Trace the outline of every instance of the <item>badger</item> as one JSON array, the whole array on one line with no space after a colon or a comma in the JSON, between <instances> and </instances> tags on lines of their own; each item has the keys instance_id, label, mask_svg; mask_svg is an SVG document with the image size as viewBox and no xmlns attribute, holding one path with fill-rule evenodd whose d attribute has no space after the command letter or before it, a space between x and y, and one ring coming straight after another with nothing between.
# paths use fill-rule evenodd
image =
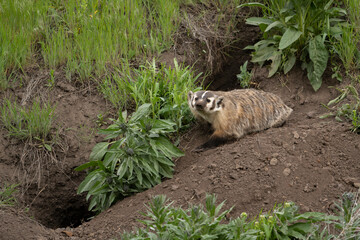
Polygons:
<instances>
[{"instance_id":1,"label":"badger","mask_svg":"<svg viewBox=\"0 0 360 240\"><path fill-rule=\"evenodd\" d=\"M197 149L207 148L220 145L231 139L241 138L246 134L263 130L273 127L277 127L283 125L290 115L293 110L285 104L277 95L259 90L253 89L239 89L230 91L199 91L194 93L190 90L187 97L189 107L195 118L203 123L207 122L211 125L214 131L210 138L210 140Z\"/></svg>"}]
</instances>

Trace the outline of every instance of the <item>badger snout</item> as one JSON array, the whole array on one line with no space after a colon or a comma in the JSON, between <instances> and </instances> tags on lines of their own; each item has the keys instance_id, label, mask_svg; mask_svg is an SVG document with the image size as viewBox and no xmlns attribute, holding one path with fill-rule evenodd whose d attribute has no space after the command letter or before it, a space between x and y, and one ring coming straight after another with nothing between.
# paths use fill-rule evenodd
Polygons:
<instances>
[{"instance_id":1,"label":"badger snout","mask_svg":"<svg viewBox=\"0 0 360 240\"><path fill-rule=\"evenodd\" d=\"M195 104L196 109L199 110L203 110L205 108L206 104L206 102L204 101L197 101Z\"/></svg>"}]
</instances>

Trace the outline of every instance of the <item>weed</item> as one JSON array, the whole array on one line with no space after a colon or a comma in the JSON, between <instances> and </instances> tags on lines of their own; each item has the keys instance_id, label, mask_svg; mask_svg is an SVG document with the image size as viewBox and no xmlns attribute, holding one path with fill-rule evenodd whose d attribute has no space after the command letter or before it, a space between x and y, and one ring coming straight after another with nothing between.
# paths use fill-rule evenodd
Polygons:
<instances>
[{"instance_id":1,"label":"weed","mask_svg":"<svg viewBox=\"0 0 360 240\"><path fill-rule=\"evenodd\" d=\"M247 66L248 62L247 60L241 67L240 65L240 74L238 74L236 75L238 80L239 80L241 88L249 88L251 83L252 75L253 75L252 72L248 72L247 70Z\"/></svg>"},{"instance_id":2,"label":"weed","mask_svg":"<svg viewBox=\"0 0 360 240\"><path fill-rule=\"evenodd\" d=\"M131 71L129 65L123 65L122 70L113 75L113 79L105 78L101 86L101 90L110 101L117 107L122 108L128 105L131 101L135 103L136 107L146 103L151 103L152 112L151 117L156 118L168 119L175 122L178 130L187 127L192 118L187 105L186 97L188 90L198 90L194 84L200 75L194 76L192 71L187 67L180 66L174 59L174 68L163 66L157 67L155 60L142 66L138 69Z\"/></svg>"},{"instance_id":3,"label":"weed","mask_svg":"<svg viewBox=\"0 0 360 240\"><path fill-rule=\"evenodd\" d=\"M115 123L100 132L107 134L105 140L111 140L111 142L102 142L95 145L90 156L90 162L84 164L75 169L79 171L90 168L90 172L84 180L79 186L78 193L87 192L87 200L91 197L89 209L100 212L109 207L117 200L136 192L139 192L152 187L160 183L163 177L171 178L173 170L173 163L170 158L183 156L183 153L173 145L164 135L175 131L176 124L169 120L161 120L150 118L151 112L151 104L145 104L140 106L132 116L128 118L126 111L121 114L118 120L113 120Z\"/></svg>"},{"instance_id":4,"label":"weed","mask_svg":"<svg viewBox=\"0 0 360 240\"><path fill-rule=\"evenodd\" d=\"M171 202L170 204L164 195L155 196L147 206L148 211L144 216L148 219L139 221L145 225L145 229L139 229L133 233L123 233L120 238L125 240L132 239L233 239L231 240L243 239L329 239L329 233L325 232L320 232L320 223L327 222L337 223L339 216L330 216L323 213L315 212L299 213L298 208L294 203L289 202L275 206L271 212L265 214L261 214L253 220L247 220L247 213L242 213L241 216L230 220L227 224L223 223L225 217L232 209L221 211L224 204L223 202L216 206L216 197L213 195L206 195L206 206L200 205L191 206L187 209L173 207ZM317 238L313 236L320 236L324 238Z\"/></svg>"},{"instance_id":5,"label":"weed","mask_svg":"<svg viewBox=\"0 0 360 240\"><path fill-rule=\"evenodd\" d=\"M0 207L13 206L15 205L16 201L15 197L13 196L17 191L16 186L17 188L18 184L14 184L10 185L6 184L0 184L2 185L0 188Z\"/></svg>"},{"instance_id":6,"label":"weed","mask_svg":"<svg viewBox=\"0 0 360 240\"><path fill-rule=\"evenodd\" d=\"M28 110L23 107L19 106L16 102L12 102L8 99L6 99L0 109L1 115L1 121L4 127L7 129L9 136L15 137L22 140L27 139L39 139L46 140L49 135L52 126L52 122L54 114L54 107L50 106L50 102L42 105L38 101L34 101L32 106Z\"/></svg>"},{"instance_id":7,"label":"weed","mask_svg":"<svg viewBox=\"0 0 360 240\"><path fill-rule=\"evenodd\" d=\"M351 85L349 85L342 89L337 89L341 94L337 97L329 102L325 107L330 110L332 110L331 112L325 115L321 116L321 118L329 117L330 116L335 116L336 121L343 121L342 118L343 117L348 120L352 121L352 126L351 130L354 132L358 132L360 128L360 101L359 94L355 87ZM344 101L346 98L350 98L348 103L343 103L342 105L338 107L339 103ZM336 110L335 111L331 109L330 108L331 104L336 106Z\"/></svg>"},{"instance_id":8,"label":"weed","mask_svg":"<svg viewBox=\"0 0 360 240\"><path fill-rule=\"evenodd\" d=\"M358 67L358 60L359 52L357 48L357 44L360 39L360 33L356 31L354 26L347 23L343 24L339 24L337 32L333 34L333 36L330 40L332 46L334 51L341 60L346 71L354 69Z\"/></svg>"},{"instance_id":9,"label":"weed","mask_svg":"<svg viewBox=\"0 0 360 240\"><path fill-rule=\"evenodd\" d=\"M269 77L273 76L278 70L283 70L285 74L291 70L299 56L302 63L302 68L307 70L307 76L315 92L319 89L322 83L322 76L327 66L329 55L329 49L331 46L328 41L328 36L338 32L337 24L343 21L342 17L346 14L345 10L339 7L337 3L331 0L316 0L318 1L304 0L299 1L291 0L286 1L280 0L274 1L265 1L265 4L259 3L253 3L243 4L238 7L249 6L255 6L263 8L264 17L252 17L245 20L248 24L258 26L263 33L263 39L254 45L246 48L254 50L252 57L252 61L261 65L267 61L271 62L269 73Z\"/></svg>"}]
</instances>

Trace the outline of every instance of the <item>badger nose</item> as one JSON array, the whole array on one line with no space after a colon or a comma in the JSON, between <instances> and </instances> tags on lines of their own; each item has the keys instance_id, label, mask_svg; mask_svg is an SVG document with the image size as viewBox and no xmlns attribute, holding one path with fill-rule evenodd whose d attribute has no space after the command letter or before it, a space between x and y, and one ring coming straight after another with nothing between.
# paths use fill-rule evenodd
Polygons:
<instances>
[{"instance_id":1,"label":"badger nose","mask_svg":"<svg viewBox=\"0 0 360 240\"><path fill-rule=\"evenodd\" d=\"M203 108L202 104L197 104L195 105L197 109L202 109Z\"/></svg>"}]
</instances>

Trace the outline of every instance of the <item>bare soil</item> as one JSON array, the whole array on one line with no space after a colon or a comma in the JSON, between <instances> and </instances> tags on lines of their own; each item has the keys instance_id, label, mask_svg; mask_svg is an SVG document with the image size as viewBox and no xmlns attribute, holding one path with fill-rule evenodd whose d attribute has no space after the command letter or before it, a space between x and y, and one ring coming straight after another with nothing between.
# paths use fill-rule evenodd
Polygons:
<instances>
[{"instance_id":1,"label":"bare soil","mask_svg":"<svg viewBox=\"0 0 360 240\"><path fill-rule=\"evenodd\" d=\"M206 193L215 193L220 201L226 200L226 208L235 206L229 217L239 216L241 212L246 212L254 216L261 211L270 211L276 202L293 201L300 206L302 211L318 211L332 213L333 202L338 200L343 193L349 191L359 191L353 184L360 182L360 135L349 131L350 123L338 123L332 118L322 119L318 117L328 111L321 105L338 96L338 92L329 86L338 85L336 81L332 80L330 72L325 74L323 86L318 92L314 92L301 68L297 66L287 75L277 75L270 79L266 78L268 69L255 67L254 80L258 88L279 95L294 111L284 126L248 135L240 139L215 148L198 153L191 151L208 139L210 132L195 124L192 129L183 135L180 146L185 152L185 156L176 160L175 173L173 179L167 179L155 187L144 192L128 197L90 220L84 195L76 195L77 187L85 176L85 172L75 172L74 168L86 162L93 146L102 139L95 130L99 127L97 115L101 113L106 120L111 114L112 110L94 87L68 83L62 73L55 76L57 84L51 89L44 86L49 76L42 74L40 69L35 69L26 86L0 93L1 99L15 95L20 103L27 104L33 100L32 96L39 96L50 100L56 107L56 126L60 126L58 146L54 146L54 154L41 154L37 145L8 138L4 129L0 129L0 182L22 182L26 187L18 196L22 203L30 209L27 213L6 209L0 209L0 239L105 239L117 237L120 232L142 226L135 220L143 218L139 213L145 211L144 205L156 194L165 194L177 204L185 207L190 203L199 203L203 201ZM212 77L211 90L228 90L240 87L236 77L243 62L249 59L249 53L238 49L223 67L221 72ZM258 36L255 30L244 25L239 27L242 39L236 46L240 49L254 42ZM173 57L180 56L175 51L164 53L162 60L169 63ZM41 173L36 171L36 167L41 167Z\"/></svg>"}]
</instances>

